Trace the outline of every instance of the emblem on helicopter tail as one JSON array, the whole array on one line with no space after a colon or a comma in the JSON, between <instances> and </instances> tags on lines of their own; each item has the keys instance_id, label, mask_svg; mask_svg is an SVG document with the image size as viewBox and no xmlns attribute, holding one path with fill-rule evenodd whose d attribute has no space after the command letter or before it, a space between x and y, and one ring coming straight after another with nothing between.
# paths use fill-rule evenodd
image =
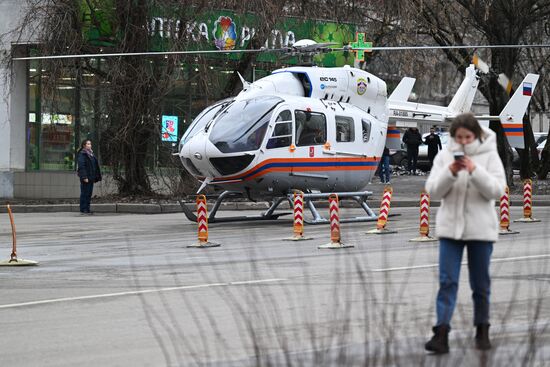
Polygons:
<instances>
[{"instance_id":1,"label":"emblem on helicopter tail","mask_svg":"<svg viewBox=\"0 0 550 367\"><path fill-rule=\"evenodd\" d=\"M237 36L236 31L236 26L231 17L221 16L214 22L214 29L212 33L214 37L215 46L220 50L231 50L235 48L236 40Z\"/></svg>"},{"instance_id":2,"label":"emblem on helicopter tail","mask_svg":"<svg viewBox=\"0 0 550 367\"><path fill-rule=\"evenodd\" d=\"M357 94L359 95L363 95L366 91L367 87L367 83L365 79L361 78L360 77L357 81Z\"/></svg>"}]
</instances>

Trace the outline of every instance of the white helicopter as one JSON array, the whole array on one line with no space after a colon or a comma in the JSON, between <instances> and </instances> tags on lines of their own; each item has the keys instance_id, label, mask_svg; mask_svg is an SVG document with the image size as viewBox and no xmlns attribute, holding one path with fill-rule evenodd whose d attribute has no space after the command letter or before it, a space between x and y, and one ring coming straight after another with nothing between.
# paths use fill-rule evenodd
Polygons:
<instances>
[{"instance_id":1,"label":"white helicopter","mask_svg":"<svg viewBox=\"0 0 550 367\"><path fill-rule=\"evenodd\" d=\"M304 192L304 198L314 218L307 223L327 222L317 211L312 200L327 197L330 192L355 200L366 210L367 216L348 218L347 221L376 220L376 215L365 202L371 192L363 191L377 169L384 147L395 148L401 144L396 123L409 122L444 125L457 115L470 110L479 81L473 64L467 68L465 78L448 107L408 102L415 80L411 78L404 78L388 98L386 83L371 73L347 66L333 68L311 67L292 67L276 70L270 75L250 84L241 77L243 89L238 95L209 106L196 117L180 141L178 153L185 169L202 182L199 192L209 185L221 187L225 190L218 198L209 216L210 222L252 219L276 219L275 208L297 190ZM477 116L483 120L497 119L501 121L512 146L523 144L522 119L539 76L529 73L499 116ZM249 198L273 198L273 205L264 213L257 216L222 218L214 217L223 199L236 194L242 194ZM301 45L310 52L316 42L307 40L294 46L294 53ZM182 203L187 218L196 222L196 216Z\"/></svg>"}]
</instances>

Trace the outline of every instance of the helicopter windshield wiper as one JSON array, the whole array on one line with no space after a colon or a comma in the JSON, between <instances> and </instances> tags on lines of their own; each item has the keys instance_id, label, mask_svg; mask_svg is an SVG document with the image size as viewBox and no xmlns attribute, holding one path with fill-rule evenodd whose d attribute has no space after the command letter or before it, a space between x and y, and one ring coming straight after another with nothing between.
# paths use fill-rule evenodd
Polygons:
<instances>
[{"instance_id":1,"label":"helicopter windshield wiper","mask_svg":"<svg viewBox=\"0 0 550 367\"><path fill-rule=\"evenodd\" d=\"M221 106L221 107L214 115L210 120L205 126L204 131L207 132L215 119L220 115L223 113L227 113L227 107L233 103L235 101L233 100L229 102Z\"/></svg>"}]
</instances>

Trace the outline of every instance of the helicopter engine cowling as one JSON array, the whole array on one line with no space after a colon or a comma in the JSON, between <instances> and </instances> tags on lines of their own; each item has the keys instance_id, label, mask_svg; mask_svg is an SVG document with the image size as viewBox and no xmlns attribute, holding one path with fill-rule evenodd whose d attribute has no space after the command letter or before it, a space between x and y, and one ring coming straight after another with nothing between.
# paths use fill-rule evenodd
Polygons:
<instances>
[{"instance_id":1,"label":"helicopter engine cowling","mask_svg":"<svg viewBox=\"0 0 550 367\"><path fill-rule=\"evenodd\" d=\"M344 103L348 103L358 107L382 121L387 121L388 117L387 100L387 87L385 82L381 79L366 71L346 66L339 68L305 67L293 67L276 70L269 76L258 81L277 75L294 75L295 79L300 82L304 91L304 96L307 97Z\"/></svg>"},{"instance_id":2,"label":"helicopter engine cowling","mask_svg":"<svg viewBox=\"0 0 550 367\"><path fill-rule=\"evenodd\" d=\"M299 79L290 73L282 73L280 74L272 74L256 81L256 82L246 85L243 90L236 97L237 100L253 98L257 95L276 94L278 93L288 95L305 96L304 89Z\"/></svg>"}]
</instances>

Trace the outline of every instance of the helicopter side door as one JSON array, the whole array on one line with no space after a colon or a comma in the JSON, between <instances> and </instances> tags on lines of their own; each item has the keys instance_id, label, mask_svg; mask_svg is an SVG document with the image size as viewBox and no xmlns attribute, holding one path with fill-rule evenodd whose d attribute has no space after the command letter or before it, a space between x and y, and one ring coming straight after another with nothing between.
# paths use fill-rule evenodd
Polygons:
<instances>
[{"instance_id":1,"label":"helicopter side door","mask_svg":"<svg viewBox=\"0 0 550 367\"><path fill-rule=\"evenodd\" d=\"M313 189L321 190L325 188L327 180L329 179L322 161L316 158L323 158L323 147L327 140L328 135L327 126L328 116L324 113L297 109L294 111L295 125L294 133L295 143L295 150L293 154L294 160L291 175L304 181Z\"/></svg>"}]
</instances>

